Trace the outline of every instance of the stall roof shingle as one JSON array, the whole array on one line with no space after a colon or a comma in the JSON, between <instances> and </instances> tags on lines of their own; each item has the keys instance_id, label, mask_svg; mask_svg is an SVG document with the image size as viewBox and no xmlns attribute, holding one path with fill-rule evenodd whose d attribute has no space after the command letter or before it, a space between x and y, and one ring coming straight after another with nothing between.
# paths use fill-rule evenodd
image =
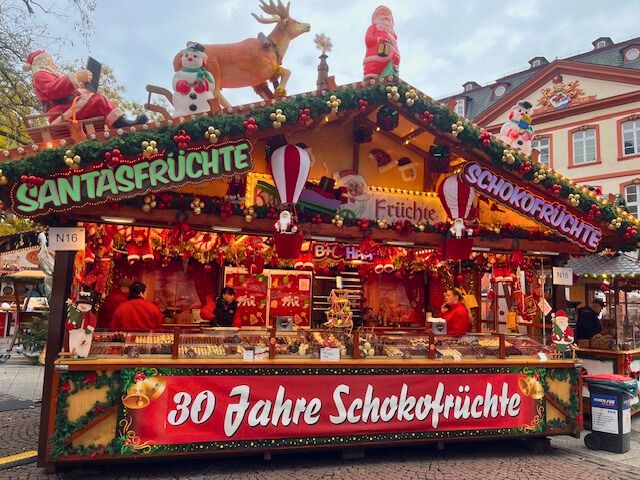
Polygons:
<instances>
[{"instance_id":1,"label":"stall roof shingle","mask_svg":"<svg viewBox=\"0 0 640 480\"><path fill-rule=\"evenodd\" d=\"M598 254L577 258L571 258L568 262L566 266L572 269L575 274L582 275L586 274L607 275L616 275L629 276L633 274L640 274L640 264L633 258L624 254L619 254L614 256L596 255Z\"/></svg>"}]
</instances>

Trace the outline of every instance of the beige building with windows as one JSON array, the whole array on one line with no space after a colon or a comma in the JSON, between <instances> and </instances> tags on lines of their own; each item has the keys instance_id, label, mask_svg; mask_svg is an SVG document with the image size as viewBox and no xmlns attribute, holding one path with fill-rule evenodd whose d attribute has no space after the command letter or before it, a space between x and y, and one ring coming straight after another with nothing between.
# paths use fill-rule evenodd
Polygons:
<instances>
[{"instance_id":1,"label":"beige building with windows","mask_svg":"<svg viewBox=\"0 0 640 480\"><path fill-rule=\"evenodd\" d=\"M567 58L548 62L543 56L530 59L528 69L499 79L491 85L481 86L474 82L464 83L462 92L440 100L450 104L455 111L494 133L498 132L508 117L511 107L521 100L528 100L534 107L533 125L537 134L532 146L539 152L538 161L579 184L587 185L606 194L624 195L630 212L636 215L640 214L640 37L615 44L609 37L600 37L593 42L593 48L587 52Z\"/></svg>"}]
</instances>

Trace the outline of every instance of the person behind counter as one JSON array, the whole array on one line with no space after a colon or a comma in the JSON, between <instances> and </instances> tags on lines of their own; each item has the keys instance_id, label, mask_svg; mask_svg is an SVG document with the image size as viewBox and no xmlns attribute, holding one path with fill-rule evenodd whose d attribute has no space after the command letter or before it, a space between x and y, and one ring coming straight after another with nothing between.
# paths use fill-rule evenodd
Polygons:
<instances>
[{"instance_id":1,"label":"person behind counter","mask_svg":"<svg viewBox=\"0 0 640 480\"><path fill-rule=\"evenodd\" d=\"M602 300L596 298L591 302L590 306L584 307L579 314L576 325L576 340L587 340L591 338L602 331L602 326L599 320L599 316L605 304Z\"/></svg>"},{"instance_id":2,"label":"person behind counter","mask_svg":"<svg viewBox=\"0 0 640 480\"><path fill-rule=\"evenodd\" d=\"M163 323L163 317L161 311L155 303L144 299L144 294L146 290L146 284L139 282L135 282L129 286L129 293L128 300L118 307L113 314L112 325L112 329L129 330L150 330L162 328Z\"/></svg>"},{"instance_id":3,"label":"person behind counter","mask_svg":"<svg viewBox=\"0 0 640 480\"><path fill-rule=\"evenodd\" d=\"M222 289L221 296L216 299L213 324L214 326L225 327L229 327L234 326L234 318L237 312L238 304L235 300L235 291L230 287L226 287Z\"/></svg>"},{"instance_id":4,"label":"person behind counter","mask_svg":"<svg viewBox=\"0 0 640 480\"><path fill-rule=\"evenodd\" d=\"M441 316L446 320L447 328L447 335L463 335L469 332L471 329L470 315L468 310L463 302L463 294L459 289L455 288L446 291L444 296L445 302L441 308Z\"/></svg>"}]
</instances>

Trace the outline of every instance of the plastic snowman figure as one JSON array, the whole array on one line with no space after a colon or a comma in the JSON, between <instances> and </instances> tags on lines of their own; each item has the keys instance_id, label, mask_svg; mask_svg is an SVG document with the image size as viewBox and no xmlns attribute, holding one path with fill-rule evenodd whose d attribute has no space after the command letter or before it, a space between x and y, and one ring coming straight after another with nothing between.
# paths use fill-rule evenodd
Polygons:
<instances>
[{"instance_id":1,"label":"plastic snowman figure","mask_svg":"<svg viewBox=\"0 0 640 480\"><path fill-rule=\"evenodd\" d=\"M502 126L499 135L500 139L512 147L519 150L527 155L531 155L531 143L535 136L534 130L532 126L532 104L526 101L519 101L511 110L509 114L509 119Z\"/></svg>"},{"instance_id":2,"label":"plastic snowman figure","mask_svg":"<svg viewBox=\"0 0 640 480\"><path fill-rule=\"evenodd\" d=\"M187 115L209 112L211 109L208 101L214 98L214 93L215 82L213 77L210 72L206 70L204 66L207 60L207 56L204 50L204 46L198 43L188 42L187 48L181 51L180 62L182 68L173 75L173 104L176 116Z\"/></svg>"},{"instance_id":3,"label":"plastic snowman figure","mask_svg":"<svg viewBox=\"0 0 640 480\"><path fill-rule=\"evenodd\" d=\"M95 293L82 291L78 293L78 298L76 302L68 301L68 317L65 327L68 332L69 348L70 352L80 358L86 358L90 352L92 340L92 334L95 329L97 322L96 315L93 310L95 305L96 299Z\"/></svg>"},{"instance_id":4,"label":"plastic snowman figure","mask_svg":"<svg viewBox=\"0 0 640 480\"><path fill-rule=\"evenodd\" d=\"M277 232L282 233L297 233L297 227L294 223L291 217L291 213L289 211L285 210L280 213L279 220L275 224L275 228Z\"/></svg>"}]
</instances>

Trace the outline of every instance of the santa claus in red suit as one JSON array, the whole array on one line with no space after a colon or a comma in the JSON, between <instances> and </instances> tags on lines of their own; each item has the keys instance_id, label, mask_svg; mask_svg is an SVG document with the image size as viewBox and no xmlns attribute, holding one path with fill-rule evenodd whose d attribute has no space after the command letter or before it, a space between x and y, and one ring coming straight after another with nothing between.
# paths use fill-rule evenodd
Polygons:
<instances>
[{"instance_id":1,"label":"santa claus in red suit","mask_svg":"<svg viewBox=\"0 0 640 480\"><path fill-rule=\"evenodd\" d=\"M104 117L106 124L111 127L119 128L148 122L146 115L140 115L134 120L127 119L119 108L102 95L85 90L84 85L92 80L92 73L86 69L66 75L59 70L51 56L41 49L30 53L23 68L32 73L32 86L35 94L40 101L51 125L71 121L75 110L75 119L80 120L95 117Z\"/></svg>"},{"instance_id":2,"label":"santa claus in red suit","mask_svg":"<svg viewBox=\"0 0 640 480\"><path fill-rule=\"evenodd\" d=\"M363 63L364 67L364 79L380 77L378 76L398 75L399 71L400 56L397 44L397 36L394 30L394 22L391 10L385 6L379 6L375 10L372 16L372 24L367 30L365 38L366 50L366 55Z\"/></svg>"}]
</instances>

